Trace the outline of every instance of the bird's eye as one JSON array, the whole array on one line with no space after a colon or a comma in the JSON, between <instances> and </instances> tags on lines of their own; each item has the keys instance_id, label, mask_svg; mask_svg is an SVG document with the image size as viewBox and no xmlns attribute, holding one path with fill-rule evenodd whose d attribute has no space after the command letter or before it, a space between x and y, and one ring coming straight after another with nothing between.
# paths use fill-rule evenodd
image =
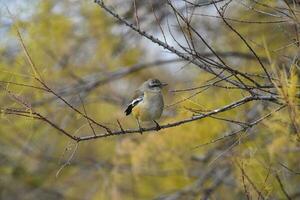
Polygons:
<instances>
[{"instance_id":1,"label":"bird's eye","mask_svg":"<svg viewBox=\"0 0 300 200\"><path fill-rule=\"evenodd\" d=\"M159 86L159 85L153 82L149 84L149 87L153 88Z\"/></svg>"},{"instance_id":2,"label":"bird's eye","mask_svg":"<svg viewBox=\"0 0 300 200\"><path fill-rule=\"evenodd\" d=\"M156 80L153 80L149 82L149 87L151 88L160 87L161 85L160 81Z\"/></svg>"}]
</instances>

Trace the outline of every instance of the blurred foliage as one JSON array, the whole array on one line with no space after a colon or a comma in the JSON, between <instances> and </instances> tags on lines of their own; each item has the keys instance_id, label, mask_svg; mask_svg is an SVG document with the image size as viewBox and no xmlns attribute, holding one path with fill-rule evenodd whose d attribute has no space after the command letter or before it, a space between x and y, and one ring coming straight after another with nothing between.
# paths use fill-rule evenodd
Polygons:
<instances>
[{"instance_id":1,"label":"blurred foliage","mask_svg":"<svg viewBox=\"0 0 300 200\"><path fill-rule=\"evenodd\" d=\"M293 25L286 23L281 24L269 23L256 24L229 22L246 38L261 57L269 58L267 68L276 78L274 91L279 93L287 107L265 120L259 125L237 135L202 147L194 148L199 145L213 140L235 130L236 124L212 118L208 118L151 134L115 136L80 143L76 150L76 144L45 123L29 118L1 114L0 122L0 176L0 199L150 199L173 195L179 199L201 199L213 192L211 199L246 199L244 187L254 200L260 197L255 187L268 199L285 199L276 176L278 174L288 193L299 197L300 177L280 165L282 164L299 171L300 167L299 146L299 92L299 66L290 59L297 55L299 49L296 45L286 46L292 37ZM74 89L73 86L104 78L113 72L147 60L147 51L133 39L121 34L123 27L117 24L92 2L44 0L39 2L32 16L14 21L9 33L10 42L17 45L18 41L14 25L18 26L29 52L43 79L49 87L57 91ZM81 111L83 108L78 96L82 97L88 115L114 129L118 129L117 118L125 128L137 127L133 118L124 116L123 111L125 106L137 85L150 77L157 77L171 84L171 89L201 85L213 77L188 66L174 73L172 69L158 68L149 68L89 90L71 93L65 98ZM1 108L21 108L6 91L10 91L65 129L76 135L89 135L93 134L86 120L49 94L41 90L3 82L9 82L40 86L34 78L29 64L20 45L12 49L4 44L0 49ZM167 107L161 123L174 122L191 116L189 109L208 111L241 99L245 94L239 91L213 87L182 103ZM212 30L208 20L203 19L203 24L207 24L207 31L214 40L213 47L222 52L231 51L248 52L247 48L236 35L219 21L218 31ZM240 121L253 121L275 109L278 105L269 105L250 103L217 116ZM235 4L226 11L233 12L232 17L242 20L263 21L275 18L245 9L235 9L240 6ZM241 71L258 74L262 72L256 60L247 60L227 57L226 61ZM166 104L170 105L189 96L191 92L170 94L166 92ZM144 15L152 15L152 9L147 8ZM257 5L257 9L269 11L265 6ZM130 18L130 13L125 11L126 17ZM187 70L189 77L182 76ZM95 127L96 132L104 131ZM256 76L257 81L263 80ZM272 1L275 7L277 1Z\"/></svg>"}]
</instances>

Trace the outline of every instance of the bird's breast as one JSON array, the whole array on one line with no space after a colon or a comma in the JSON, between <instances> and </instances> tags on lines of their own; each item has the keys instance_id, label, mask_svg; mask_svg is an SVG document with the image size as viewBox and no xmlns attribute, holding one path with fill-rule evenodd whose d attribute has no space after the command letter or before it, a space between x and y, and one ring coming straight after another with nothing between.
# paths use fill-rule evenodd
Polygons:
<instances>
[{"instance_id":1,"label":"bird's breast","mask_svg":"<svg viewBox=\"0 0 300 200\"><path fill-rule=\"evenodd\" d=\"M145 94L143 101L136 106L133 110L133 115L137 118L142 121L150 121L158 119L161 115L163 111L164 104L162 95L160 94L162 93L153 93L155 94L149 93L151 94Z\"/></svg>"}]
</instances>

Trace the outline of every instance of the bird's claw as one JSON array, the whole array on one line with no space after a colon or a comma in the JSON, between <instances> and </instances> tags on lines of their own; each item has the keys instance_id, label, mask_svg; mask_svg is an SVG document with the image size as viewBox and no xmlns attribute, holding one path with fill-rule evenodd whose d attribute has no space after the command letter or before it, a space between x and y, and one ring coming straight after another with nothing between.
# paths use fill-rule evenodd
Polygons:
<instances>
[{"instance_id":1,"label":"bird's claw","mask_svg":"<svg viewBox=\"0 0 300 200\"><path fill-rule=\"evenodd\" d=\"M162 128L158 125L157 127L156 125L156 131L162 130L160 129Z\"/></svg>"},{"instance_id":2,"label":"bird's claw","mask_svg":"<svg viewBox=\"0 0 300 200\"><path fill-rule=\"evenodd\" d=\"M157 125L156 126L155 130L157 131L161 130L161 128L159 124L155 121L153 122Z\"/></svg>"},{"instance_id":3,"label":"bird's claw","mask_svg":"<svg viewBox=\"0 0 300 200\"><path fill-rule=\"evenodd\" d=\"M139 131L141 135L143 134L143 130L140 126L139 128Z\"/></svg>"}]
</instances>

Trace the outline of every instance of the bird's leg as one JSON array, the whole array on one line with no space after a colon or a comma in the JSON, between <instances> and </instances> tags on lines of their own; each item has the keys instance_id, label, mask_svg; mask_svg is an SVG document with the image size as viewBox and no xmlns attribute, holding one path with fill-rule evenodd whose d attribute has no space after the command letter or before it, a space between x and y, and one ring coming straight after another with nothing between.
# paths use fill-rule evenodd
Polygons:
<instances>
[{"instance_id":1,"label":"bird's leg","mask_svg":"<svg viewBox=\"0 0 300 200\"><path fill-rule=\"evenodd\" d=\"M142 128L138 119L137 117L136 119L140 132L140 134L143 134L142 129Z\"/></svg>"},{"instance_id":2,"label":"bird's leg","mask_svg":"<svg viewBox=\"0 0 300 200\"><path fill-rule=\"evenodd\" d=\"M161 128L159 124L158 125L158 121L157 123L154 119L153 121L156 125L156 131L159 131Z\"/></svg>"}]
</instances>

